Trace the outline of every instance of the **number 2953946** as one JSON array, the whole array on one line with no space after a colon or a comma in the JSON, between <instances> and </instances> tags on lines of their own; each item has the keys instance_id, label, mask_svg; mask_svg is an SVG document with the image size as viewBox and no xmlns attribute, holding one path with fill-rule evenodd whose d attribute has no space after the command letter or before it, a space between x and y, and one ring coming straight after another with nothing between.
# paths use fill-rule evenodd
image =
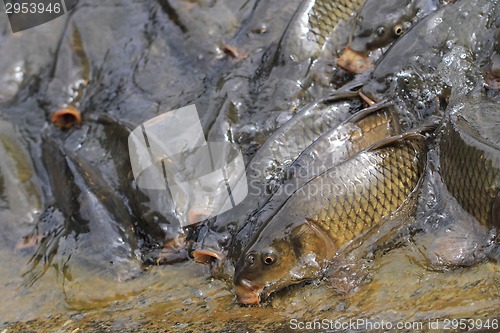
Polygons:
<instances>
[{"instance_id":1,"label":"number 2953946","mask_svg":"<svg viewBox=\"0 0 500 333\"><path fill-rule=\"evenodd\" d=\"M46 13L53 14L57 14L62 13L63 9L60 2L52 2L47 3L37 2L17 2L13 3L9 2L5 2L5 10L7 14L42 14Z\"/></svg>"}]
</instances>

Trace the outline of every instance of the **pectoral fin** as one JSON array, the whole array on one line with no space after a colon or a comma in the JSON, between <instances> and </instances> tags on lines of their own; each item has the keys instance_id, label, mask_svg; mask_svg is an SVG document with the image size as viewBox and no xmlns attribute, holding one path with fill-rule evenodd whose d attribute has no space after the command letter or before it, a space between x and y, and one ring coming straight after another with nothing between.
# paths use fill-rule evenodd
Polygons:
<instances>
[{"instance_id":1,"label":"pectoral fin","mask_svg":"<svg viewBox=\"0 0 500 333\"><path fill-rule=\"evenodd\" d=\"M319 258L329 259L335 255L337 248L332 240L328 237L326 233L317 227L310 221L307 221L293 230L291 236L291 240L297 253L305 254L309 253L313 253L317 254Z\"/></svg>"}]
</instances>

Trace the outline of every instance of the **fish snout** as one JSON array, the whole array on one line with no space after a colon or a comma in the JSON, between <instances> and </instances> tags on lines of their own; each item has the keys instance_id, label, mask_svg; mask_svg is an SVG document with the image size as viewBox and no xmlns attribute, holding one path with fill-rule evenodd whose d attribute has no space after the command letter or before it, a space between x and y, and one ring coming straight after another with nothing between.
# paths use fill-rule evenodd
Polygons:
<instances>
[{"instance_id":1,"label":"fish snout","mask_svg":"<svg viewBox=\"0 0 500 333\"><path fill-rule=\"evenodd\" d=\"M51 115L51 121L56 127L64 129L68 129L76 125L80 125L82 121L82 117L79 110L74 107L70 106L65 108L64 108L55 112Z\"/></svg>"},{"instance_id":2,"label":"fish snout","mask_svg":"<svg viewBox=\"0 0 500 333\"><path fill-rule=\"evenodd\" d=\"M261 299L261 295L263 290L263 287L254 286L250 280L243 278L239 279L236 279L235 284L236 294L238 302L247 305L260 303Z\"/></svg>"},{"instance_id":3,"label":"fish snout","mask_svg":"<svg viewBox=\"0 0 500 333\"><path fill-rule=\"evenodd\" d=\"M202 248L200 249L195 249L192 254L193 257L196 262L204 264L208 264L212 261L214 260L223 261L225 260L225 256L221 251L214 249L206 248Z\"/></svg>"},{"instance_id":4,"label":"fish snout","mask_svg":"<svg viewBox=\"0 0 500 333\"><path fill-rule=\"evenodd\" d=\"M370 59L367 55L354 50L347 46L342 54L338 59L338 65L343 68L351 72L356 73L361 73L367 70L372 67L372 63Z\"/></svg>"},{"instance_id":5,"label":"fish snout","mask_svg":"<svg viewBox=\"0 0 500 333\"><path fill-rule=\"evenodd\" d=\"M199 244L194 250L192 254L196 262L207 264L214 260L217 260L221 262L225 261L226 257L224 249L229 244L231 239L231 235L227 232L217 232L210 230L208 230Z\"/></svg>"}]
</instances>

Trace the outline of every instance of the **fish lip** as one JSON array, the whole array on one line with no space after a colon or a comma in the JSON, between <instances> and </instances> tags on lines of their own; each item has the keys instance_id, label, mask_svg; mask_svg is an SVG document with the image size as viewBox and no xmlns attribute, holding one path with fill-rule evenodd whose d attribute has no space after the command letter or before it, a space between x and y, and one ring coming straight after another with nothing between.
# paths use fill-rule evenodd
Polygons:
<instances>
[{"instance_id":1,"label":"fish lip","mask_svg":"<svg viewBox=\"0 0 500 333\"><path fill-rule=\"evenodd\" d=\"M344 51L338 59L337 63L341 67L351 72L356 73L361 73L367 70L372 67L371 59L366 55L360 52L354 50L347 46Z\"/></svg>"},{"instance_id":2,"label":"fish lip","mask_svg":"<svg viewBox=\"0 0 500 333\"><path fill-rule=\"evenodd\" d=\"M263 292L264 288L262 287L258 287L254 286L250 280L246 279L240 279L238 284L236 284L236 294L238 302L239 302L245 305L258 304L261 302L261 296Z\"/></svg>"},{"instance_id":3,"label":"fish lip","mask_svg":"<svg viewBox=\"0 0 500 333\"><path fill-rule=\"evenodd\" d=\"M82 117L80 111L75 108L70 106L66 108L61 109L55 112L51 116L51 121L55 126L59 128L68 129L76 125L80 125L82 121Z\"/></svg>"},{"instance_id":4,"label":"fish lip","mask_svg":"<svg viewBox=\"0 0 500 333\"><path fill-rule=\"evenodd\" d=\"M193 257L196 262L204 264L208 264L213 260L224 261L225 259L225 255L220 251L213 249L207 248L204 248L200 249L195 249L192 254Z\"/></svg>"}]
</instances>

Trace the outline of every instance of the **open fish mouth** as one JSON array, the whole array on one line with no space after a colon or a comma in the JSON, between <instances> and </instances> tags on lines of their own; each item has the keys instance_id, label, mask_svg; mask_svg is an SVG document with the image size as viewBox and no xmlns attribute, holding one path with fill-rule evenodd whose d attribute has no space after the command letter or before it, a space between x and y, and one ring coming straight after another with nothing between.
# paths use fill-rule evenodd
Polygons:
<instances>
[{"instance_id":1,"label":"open fish mouth","mask_svg":"<svg viewBox=\"0 0 500 333\"><path fill-rule=\"evenodd\" d=\"M64 129L68 129L76 125L80 125L82 121L82 117L79 111L75 108L70 106L66 108L59 110L55 112L51 115L51 121L56 127Z\"/></svg>"},{"instance_id":2,"label":"open fish mouth","mask_svg":"<svg viewBox=\"0 0 500 333\"><path fill-rule=\"evenodd\" d=\"M372 67L372 63L369 57L362 53L353 50L349 47L346 47L343 53L338 59L338 65L343 68L351 72L356 73L361 73L367 70Z\"/></svg>"},{"instance_id":3,"label":"open fish mouth","mask_svg":"<svg viewBox=\"0 0 500 333\"><path fill-rule=\"evenodd\" d=\"M246 279L241 279L236 285L236 294L238 302L247 305L256 304L260 303L261 299L261 295L263 291L264 287L257 287L252 285L252 282Z\"/></svg>"},{"instance_id":4,"label":"open fish mouth","mask_svg":"<svg viewBox=\"0 0 500 333\"><path fill-rule=\"evenodd\" d=\"M194 250L192 254L195 261L199 263L207 264L214 260L224 261L225 259L225 255L220 251L214 249L204 248L202 249L198 249Z\"/></svg>"}]
</instances>

